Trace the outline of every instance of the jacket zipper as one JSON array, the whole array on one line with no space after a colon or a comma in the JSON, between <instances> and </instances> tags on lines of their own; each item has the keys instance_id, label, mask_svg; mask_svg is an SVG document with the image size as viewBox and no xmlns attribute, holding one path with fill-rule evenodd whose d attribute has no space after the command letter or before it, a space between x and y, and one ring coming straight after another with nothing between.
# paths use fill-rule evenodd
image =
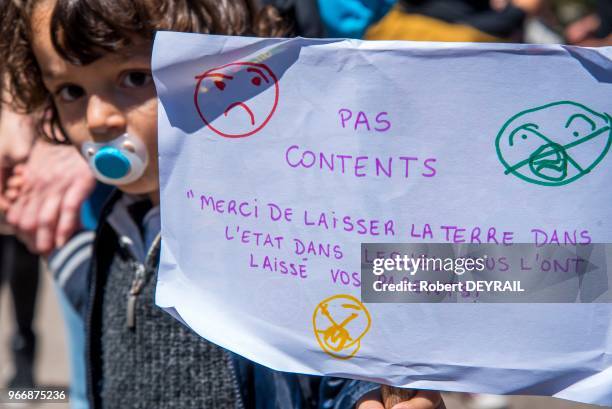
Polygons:
<instances>
[{"instance_id":1,"label":"jacket zipper","mask_svg":"<svg viewBox=\"0 0 612 409\"><path fill-rule=\"evenodd\" d=\"M144 264L140 263L134 258L131 259L136 271L128 293L126 317L126 322L128 329L132 330L135 328L136 312L136 301L151 274L155 274L160 249L161 237L161 233L158 233L147 252L145 259Z\"/></svg>"},{"instance_id":2,"label":"jacket zipper","mask_svg":"<svg viewBox=\"0 0 612 409\"><path fill-rule=\"evenodd\" d=\"M135 276L128 294L127 307L127 317L126 322L128 329L134 330L135 326L135 311L137 298L140 294L143 288L145 283L146 274L146 268L142 263L134 262L136 269Z\"/></svg>"}]
</instances>

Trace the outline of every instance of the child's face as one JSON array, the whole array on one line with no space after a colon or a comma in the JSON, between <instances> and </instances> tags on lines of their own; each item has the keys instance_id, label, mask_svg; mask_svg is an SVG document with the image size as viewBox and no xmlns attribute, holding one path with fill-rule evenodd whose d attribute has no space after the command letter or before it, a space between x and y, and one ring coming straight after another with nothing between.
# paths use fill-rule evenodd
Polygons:
<instances>
[{"instance_id":1,"label":"child's face","mask_svg":"<svg viewBox=\"0 0 612 409\"><path fill-rule=\"evenodd\" d=\"M133 182L120 186L121 190L129 193L148 194L155 199L158 193L157 132L157 100L150 69L150 44L144 41L139 42L120 53L111 53L85 66L72 65L57 54L52 44L50 34L50 19L54 1L44 1L34 10L32 23L33 31L32 47L42 73L45 86L52 95L63 128L70 140L80 151L85 142L107 142L127 133L140 139L146 145L149 158L148 164L143 176Z\"/></svg>"}]
</instances>

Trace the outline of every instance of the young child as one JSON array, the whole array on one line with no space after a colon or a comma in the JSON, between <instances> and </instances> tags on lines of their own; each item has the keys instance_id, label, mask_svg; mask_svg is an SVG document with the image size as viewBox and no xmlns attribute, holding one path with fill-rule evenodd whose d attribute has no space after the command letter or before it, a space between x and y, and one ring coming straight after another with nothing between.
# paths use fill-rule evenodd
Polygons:
<instances>
[{"instance_id":1,"label":"young child","mask_svg":"<svg viewBox=\"0 0 612 409\"><path fill-rule=\"evenodd\" d=\"M157 162L157 101L150 70L152 38L156 29L235 35L279 36L288 31L275 9L265 8L255 14L254 6L245 0L17 0L8 2L9 15L18 17L2 25L1 59L7 63L10 91L16 104L29 111L46 110L46 132L57 139L65 137L89 160L93 170L100 179L117 185L119 190L106 205L96 234L86 327L88 334L88 388L92 408L209 408L252 407L285 409L314 407L375 409L382 408L376 395L365 395L378 387L369 383L275 372L238 357L204 340L154 305L154 295L160 238L158 169ZM405 407L434 408L440 403L439 393L421 392Z\"/></svg>"}]
</instances>

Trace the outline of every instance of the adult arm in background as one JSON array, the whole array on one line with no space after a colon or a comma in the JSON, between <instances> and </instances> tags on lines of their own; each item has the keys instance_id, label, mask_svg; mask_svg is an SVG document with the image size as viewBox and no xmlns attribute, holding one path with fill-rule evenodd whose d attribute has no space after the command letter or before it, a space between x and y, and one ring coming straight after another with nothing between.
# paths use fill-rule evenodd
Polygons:
<instances>
[{"instance_id":1,"label":"adult arm in background","mask_svg":"<svg viewBox=\"0 0 612 409\"><path fill-rule=\"evenodd\" d=\"M95 180L85 161L73 146L53 145L40 136L37 125L41 118L36 114L19 113L12 107L10 95L3 81L0 85L1 92L0 105L0 211L14 232L28 247L33 252L45 255L55 248L64 244L77 229L80 223L80 206L92 191L95 185Z\"/></svg>"},{"instance_id":2,"label":"adult arm in background","mask_svg":"<svg viewBox=\"0 0 612 409\"><path fill-rule=\"evenodd\" d=\"M6 214L6 220L14 228L17 235L33 252L46 255L54 249L63 245L80 226L80 207L95 188L95 179L86 162L73 146L56 145L39 138L35 142L26 162L16 168L13 175L7 184L7 198L12 201Z\"/></svg>"}]
</instances>

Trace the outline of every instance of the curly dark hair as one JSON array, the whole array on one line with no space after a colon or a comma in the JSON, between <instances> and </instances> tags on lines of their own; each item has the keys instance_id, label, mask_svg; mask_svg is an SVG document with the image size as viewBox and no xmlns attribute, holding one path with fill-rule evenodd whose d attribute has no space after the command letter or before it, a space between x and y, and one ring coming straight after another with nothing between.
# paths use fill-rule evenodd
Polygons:
<instances>
[{"instance_id":1,"label":"curly dark hair","mask_svg":"<svg viewBox=\"0 0 612 409\"><path fill-rule=\"evenodd\" d=\"M290 34L291 27L286 18L271 6L259 7L251 0L57 0L51 18L51 37L57 53L72 64L86 65L100 58L106 53L117 52L131 45L134 35L152 41L155 31L164 30L230 35L248 35L264 37L278 37ZM0 0L0 61L5 61L0 67L11 106L18 111L29 113L43 111L41 126L42 132L53 140L64 141L57 113L49 93L42 82L41 73L30 44L32 34L31 17L34 9L42 0Z\"/></svg>"}]
</instances>

